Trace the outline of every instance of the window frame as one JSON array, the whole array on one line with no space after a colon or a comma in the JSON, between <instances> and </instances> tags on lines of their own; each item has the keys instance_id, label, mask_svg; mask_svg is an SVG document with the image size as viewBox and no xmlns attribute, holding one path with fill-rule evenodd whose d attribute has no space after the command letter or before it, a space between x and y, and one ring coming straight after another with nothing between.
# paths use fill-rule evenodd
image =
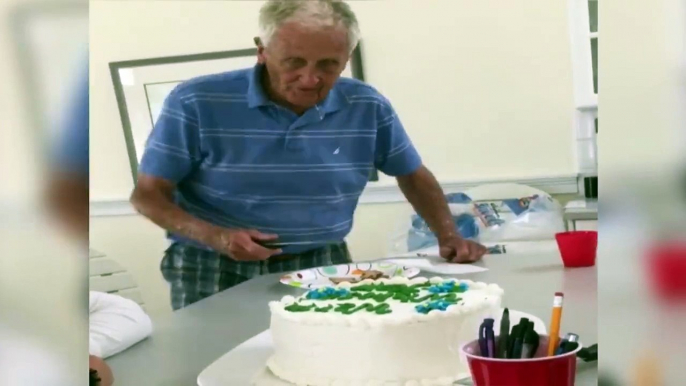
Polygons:
<instances>
[{"instance_id":1,"label":"window frame","mask_svg":"<svg viewBox=\"0 0 686 386\"><path fill-rule=\"evenodd\" d=\"M575 143L578 172L582 177L591 176L597 176L597 137L595 121L598 117L598 95L594 90L593 77L594 79L591 40L599 38L599 32L591 32L589 10L589 0L568 0L568 9L570 32L571 52L575 111L573 125L575 133Z\"/></svg>"}]
</instances>

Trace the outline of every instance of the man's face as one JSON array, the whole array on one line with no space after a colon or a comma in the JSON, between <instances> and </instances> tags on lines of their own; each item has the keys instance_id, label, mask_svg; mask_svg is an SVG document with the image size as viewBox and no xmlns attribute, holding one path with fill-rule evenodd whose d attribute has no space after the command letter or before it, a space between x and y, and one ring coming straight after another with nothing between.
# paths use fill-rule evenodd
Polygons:
<instances>
[{"instance_id":1,"label":"man's face","mask_svg":"<svg viewBox=\"0 0 686 386\"><path fill-rule=\"evenodd\" d=\"M305 110L320 102L325 98L344 69L349 57L349 49L347 31L342 27L326 27L314 29L302 26L296 23L286 23L279 28L266 49L260 46L258 50L258 61L266 65L269 76L269 86L272 95L298 110Z\"/></svg>"}]
</instances>

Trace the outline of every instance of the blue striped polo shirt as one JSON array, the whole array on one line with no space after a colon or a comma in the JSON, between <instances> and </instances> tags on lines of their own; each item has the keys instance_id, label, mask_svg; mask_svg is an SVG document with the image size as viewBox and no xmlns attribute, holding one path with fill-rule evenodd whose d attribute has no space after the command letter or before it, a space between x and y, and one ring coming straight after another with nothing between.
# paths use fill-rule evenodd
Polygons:
<instances>
[{"instance_id":1,"label":"blue striped polo shirt","mask_svg":"<svg viewBox=\"0 0 686 386\"><path fill-rule=\"evenodd\" d=\"M354 209L374 167L390 176L406 175L415 171L421 166L421 160L388 100L369 85L354 79L340 78L324 100L300 116L269 100L261 84L262 64L251 68L194 78L179 85L170 93L148 140L139 168L139 172L176 182L175 202L182 208L198 218L226 228L247 228L275 234L284 242L309 241L316 244L285 247L283 253L297 253L343 239L352 230ZM203 246L171 233L171 240Z\"/></svg>"}]
</instances>

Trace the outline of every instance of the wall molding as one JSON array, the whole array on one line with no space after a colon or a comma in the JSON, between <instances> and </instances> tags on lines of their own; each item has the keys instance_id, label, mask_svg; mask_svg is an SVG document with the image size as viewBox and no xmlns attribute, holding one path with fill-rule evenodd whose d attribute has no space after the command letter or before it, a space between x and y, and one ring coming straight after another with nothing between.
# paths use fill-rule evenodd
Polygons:
<instances>
[{"instance_id":1,"label":"wall molding","mask_svg":"<svg viewBox=\"0 0 686 386\"><path fill-rule=\"evenodd\" d=\"M455 193L484 184L505 183L514 183L527 185L551 194L580 194L579 185L577 174L562 176L519 178L440 182L445 193ZM405 198L394 181L391 183L370 183L360 198L360 205L404 202ZM91 200L90 205L90 217L129 216L138 214L126 199L112 200Z\"/></svg>"}]
</instances>

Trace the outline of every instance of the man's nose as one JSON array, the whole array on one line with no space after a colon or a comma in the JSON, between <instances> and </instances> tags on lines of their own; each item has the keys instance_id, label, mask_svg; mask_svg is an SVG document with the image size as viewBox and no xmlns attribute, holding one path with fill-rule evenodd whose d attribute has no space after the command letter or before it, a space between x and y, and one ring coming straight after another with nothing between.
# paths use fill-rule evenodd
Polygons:
<instances>
[{"instance_id":1,"label":"man's nose","mask_svg":"<svg viewBox=\"0 0 686 386\"><path fill-rule=\"evenodd\" d=\"M321 80L320 76L314 72L306 72L301 75L300 80L301 85L306 88L313 88L318 86Z\"/></svg>"}]
</instances>

